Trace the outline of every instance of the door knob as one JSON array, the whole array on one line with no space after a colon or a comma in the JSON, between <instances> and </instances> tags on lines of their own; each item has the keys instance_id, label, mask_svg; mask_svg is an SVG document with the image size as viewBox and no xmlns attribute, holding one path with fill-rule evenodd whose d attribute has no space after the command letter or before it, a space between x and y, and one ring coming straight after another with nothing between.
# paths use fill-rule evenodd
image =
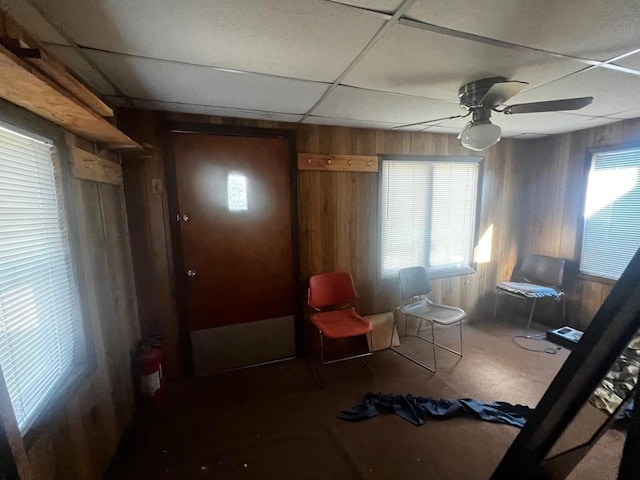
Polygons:
<instances>
[{"instance_id":1,"label":"door knob","mask_svg":"<svg viewBox=\"0 0 640 480\"><path fill-rule=\"evenodd\" d=\"M192 269L191 269L186 272L186 273L189 278L195 277L197 275L197 271Z\"/></svg>"}]
</instances>

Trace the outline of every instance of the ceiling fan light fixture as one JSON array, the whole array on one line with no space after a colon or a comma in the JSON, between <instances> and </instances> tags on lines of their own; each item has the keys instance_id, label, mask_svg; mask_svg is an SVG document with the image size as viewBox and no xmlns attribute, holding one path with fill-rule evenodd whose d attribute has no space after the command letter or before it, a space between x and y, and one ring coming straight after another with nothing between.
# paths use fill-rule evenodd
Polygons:
<instances>
[{"instance_id":1,"label":"ceiling fan light fixture","mask_svg":"<svg viewBox=\"0 0 640 480\"><path fill-rule=\"evenodd\" d=\"M489 120L484 121L479 121L471 122L462 130L460 137L462 146L475 151L482 151L496 144L501 138L501 128L497 125L492 124Z\"/></svg>"}]
</instances>

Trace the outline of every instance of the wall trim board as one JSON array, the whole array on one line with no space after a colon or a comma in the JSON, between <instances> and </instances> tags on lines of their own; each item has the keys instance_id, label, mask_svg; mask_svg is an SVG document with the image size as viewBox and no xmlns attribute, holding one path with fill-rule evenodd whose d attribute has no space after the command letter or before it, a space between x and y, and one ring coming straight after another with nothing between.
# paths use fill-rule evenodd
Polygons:
<instances>
[{"instance_id":1,"label":"wall trim board","mask_svg":"<svg viewBox=\"0 0 640 480\"><path fill-rule=\"evenodd\" d=\"M83 150L76 147L70 146L70 159L72 166L72 172L75 177L80 179L121 186L123 183L122 170L120 164L110 161L105 158Z\"/></svg>"},{"instance_id":2,"label":"wall trim board","mask_svg":"<svg viewBox=\"0 0 640 480\"><path fill-rule=\"evenodd\" d=\"M183 376L190 376L194 371L193 350L186 309L186 282L183 273L185 269L182 251L182 244L179 224L174 219L179 215L177 184L172 134L188 134L279 138L286 139L289 144L290 166L291 211L294 276L296 280L295 293L297 299L302 298L303 287L300 282L300 252L298 232L298 207L296 157L296 132L292 130L193 123L167 122L161 126L162 136L164 140L164 155L165 181L170 223L171 246L173 262L173 283L176 292L178 316L178 342ZM297 356L303 355L303 306L301 302L296 302L294 319L295 335L295 351Z\"/></svg>"},{"instance_id":3,"label":"wall trim board","mask_svg":"<svg viewBox=\"0 0 640 480\"><path fill-rule=\"evenodd\" d=\"M350 172L370 172L374 173L378 172L379 166L379 161L378 156L352 155L328 154L319 154L299 152L297 155L299 171L327 171Z\"/></svg>"}]
</instances>

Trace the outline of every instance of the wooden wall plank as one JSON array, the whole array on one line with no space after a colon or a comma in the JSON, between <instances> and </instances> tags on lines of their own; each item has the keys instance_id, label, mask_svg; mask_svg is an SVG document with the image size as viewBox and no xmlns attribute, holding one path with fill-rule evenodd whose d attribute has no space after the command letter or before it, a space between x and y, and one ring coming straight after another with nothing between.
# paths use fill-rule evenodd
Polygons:
<instances>
[{"instance_id":1,"label":"wooden wall plank","mask_svg":"<svg viewBox=\"0 0 640 480\"><path fill-rule=\"evenodd\" d=\"M122 190L116 186L103 184L98 186L100 202L103 218L106 255L109 266L110 300L113 307L114 323L120 326L113 334L109 347L109 355L115 359L113 370L118 395L114 397L113 401L120 432L124 431L135 409L133 387L131 376L133 357L140 334L139 324L131 320L130 313L137 310L135 290L131 288L133 284L132 259L130 250L121 246L129 244Z\"/></svg>"},{"instance_id":2,"label":"wooden wall plank","mask_svg":"<svg viewBox=\"0 0 640 480\"><path fill-rule=\"evenodd\" d=\"M167 204L163 152L164 144L159 132L159 119L154 111L139 111L137 116L120 116L119 123L120 128L134 135L142 142L149 143L154 149L150 156L142 159L131 156L123 157L123 172L128 222L133 250L136 254L133 259L141 332L145 335L161 333L165 347L164 352L167 366L166 371L167 378L178 377L181 364L177 348L179 337L172 261L170 229L170 221ZM166 116L166 121L183 120L181 121L207 120L208 117L190 115L186 117L174 114ZM154 190L154 183L161 188Z\"/></svg>"},{"instance_id":3,"label":"wooden wall plank","mask_svg":"<svg viewBox=\"0 0 640 480\"><path fill-rule=\"evenodd\" d=\"M518 241L519 254L521 258L528 253L556 256L568 260L565 278L568 318L563 323L584 330L604 301L612 285L581 279L577 272L580 256L583 201L586 189L587 175L590 160L587 156L588 148L621 145L640 142L640 120L635 119L609 124L601 127L559 135L527 142L521 153L527 164L523 167L526 173L517 179L525 202L519 210L522 216ZM541 310L536 320L552 324L559 324L558 309L551 305Z\"/></svg>"},{"instance_id":4,"label":"wooden wall plank","mask_svg":"<svg viewBox=\"0 0 640 480\"><path fill-rule=\"evenodd\" d=\"M394 279L381 281L378 277L377 205L378 201L378 176L372 173L358 172L298 171L299 228L301 276L305 282L311 274L341 269L349 270L353 275L359 295L357 307L364 315L391 311L399 302L398 284ZM151 143L155 149L153 159L146 159L141 168L164 180L161 134L163 122L183 121L232 125L258 126L263 125L296 131L297 135L297 151L313 154L331 153L348 155L415 154L435 155L468 154L459 144L455 136L417 132L404 132L284 123L262 123L258 121L165 113L153 113L124 109L118 113L119 127L142 141ZM474 320L485 319L492 306L493 291L500 272L511 272L516 258L516 242L509 240L512 216L510 207L518 193L513 181L504 178L517 169L508 157L513 153L508 147L513 141L506 139L485 153L485 185L483 189L480 234L493 224L496 238L493 257L489 264L479 266L478 273L466 277L433 280L432 298L464 306ZM128 189L127 185L137 184L140 173L131 169L128 158L124 171L125 188L133 245L151 253L153 258L135 258L137 283L153 278L165 285L172 285L171 268L167 255L170 239L162 227L166 221L166 206L151 195ZM177 319L173 313L160 319L163 332L176 327ZM155 291L153 299L139 298L139 305L146 305L160 297ZM157 320L141 314L143 332L146 324ZM151 289L138 288L138 295L151 294ZM149 225L145 228L135 228L136 223Z\"/></svg>"}]
</instances>

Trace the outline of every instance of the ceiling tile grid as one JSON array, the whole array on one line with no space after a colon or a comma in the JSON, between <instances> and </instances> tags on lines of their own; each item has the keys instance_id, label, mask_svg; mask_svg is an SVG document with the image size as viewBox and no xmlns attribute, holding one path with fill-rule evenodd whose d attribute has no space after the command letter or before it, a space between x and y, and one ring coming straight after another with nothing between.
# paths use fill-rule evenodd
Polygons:
<instances>
[{"instance_id":1,"label":"ceiling tile grid","mask_svg":"<svg viewBox=\"0 0 640 480\"><path fill-rule=\"evenodd\" d=\"M79 76L95 91L104 95L115 95L118 93L110 83L91 65L82 56L77 48L69 46L48 46L47 51L57 60Z\"/></svg>"},{"instance_id":2,"label":"ceiling tile grid","mask_svg":"<svg viewBox=\"0 0 640 480\"><path fill-rule=\"evenodd\" d=\"M405 95L381 92L344 86L339 86L313 111L313 115L334 118L339 118L352 120L377 121L397 124L419 122L434 117L443 117L461 114L461 109L457 103Z\"/></svg>"},{"instance_id":3,"label":"ceiling tile grid","mask_svg":"<svg viewBox=\"0 0 640 480\"><path fill-rule=\"evenodd\" d=\"M197 105L167 102L139 99L133 99L134 106L141 109L156 110L183 113L189 113L214 116L252 119L261 120L268 120L282 122L298 122L302 119L302 115L296 115L258 111L216 107L204 105Z\"/></svg>"},{"instance_id":4,"label":"ceiling tile grid","mask_svg":"<svg viewBox=\"0 0 640 480\"><path fill-rule=\"evenodd\" d=\"M594 60L606 60L639 48L637 32L640 28L640 3L636 0L582 0L578 3L574 0L485 0L481 1L463 0L418 0L408 12L406 16L425 22L494 39L544 50Z\"/></svg>"},{"instance_id":5,"label":"ceiling tile grid","mask_svg":"<svg viewBox=\"0 0 640 480\"><path fill-rule=\"evenodd\" d=\"M64 26L69 35L80 45L103 50L149 57L302 79L333 82L363 48L384 22L379 16L347 6L322 0L162 0L112 0L108 1L64 0L36 0L52 20Z\"/></svg>"},{"instance_id":6,"label":"ceiling tile grid","mask_svg":"<svg viewBox=\"0 0 640 480\"><path fill-rule=\"evenodd\" d=\"M342 4L382 12L389 14L393 14L403 2L403 0L328 0Z\"/></svg>"},{"instance_id":7,"label":"ceiling tile grid","mask_svg":"<svg viewBox=\"0 0 640 480\"><path fill-rule=\"evenodd\" d=\"M303 114L314 104L327 89L327 84L276 77L221 70L172 62L93 51L86 52L120 88L126 96L175 103L198 104L240 109L246 109L296 114Z\"/></svg>"},{"instance_id":8,"label":"ceiling tile grid","mask_svg":"<svg viewBox=\"0 0 640 480\"><path fill-rule=\"evenodd\" d=\"M549 83L520 93L508 102L512 104L588 96L594 96L593 103L573 113L580 115L586 115L594 117L612 115L616 113L640 107L640 97L637 93L640 89L640 76L600 67L596 67Z\"/></svg>"},{"instance_id":9,"label":"ceiling tile grid","mask_svg":"<svg viewBox=\"0 0 640 480\"><path fill-rule=\"evenodd\" d=\"M588 65L639 50L640 2L628 0L585 0L578 9L574 0L483 0L417 0L405 16L428 24L409 26L408 22L390 27L335 88L327 90L372 40L390 16L402 4L402 0L157 0L31 0L38 8L22 8L22 0L0 0L0 8L11 10L48 45L48 50L99 92L114 99L127 95L139 107L247 118L266 118L358 127L389 128L464 113L457 104L457 89L466 82L497 75L529 82L529 87L506 103L512 104L594 95L594 104L576 112L493 116L494 122L503 128L504 136L530 137L582 129L640 115L640 75ZM443 133L457 133L469 119L459 119L408 128ZM640 70L640 52L615 60L616 65ZM74 42L86 48L80 50L70 44Z\"/></svg>"},{"instance_id":10,"label":"ceiling tile grid","mask_svg":"<svg viewBox=\"0 0 640 480\"><path fill-rule=\"evenodd\" d=\"M456 101L459 87L468 82L484 78L499 76L529 82L533 87L584 69L585 65L578 62L531 51L499 47L404 26L398 24L375 46L344 80L345 84L385 91Z\"/></svg>"},{"instance_id":11,"label":"ceiling tile grid","mask_svg":"<svg viewBox=\"0 0 640 480\"><path fill-rule=\"evenodd\" d=\"M67 39L55 28L51 24L34 6L25 1L9 0L0 0L0 9L18 24L25 27L29 27L32 36L40 42L49 42L64 45L68 45Z\"/></svg>"},{"instance_id":12,"label":"ceiling tile grid","mask_svg":"<svg viewBox=\"0 0 640 480\"><path fill-rule=\"evenodd\" d=\"M318 116L309 116L304 119L303 123L322 125L348 127L381 129L391 129L396 126L398 126L398 123L381 122L362 120L352 120L340 118L334 118Z\"/></svg>"}]
</instances>

